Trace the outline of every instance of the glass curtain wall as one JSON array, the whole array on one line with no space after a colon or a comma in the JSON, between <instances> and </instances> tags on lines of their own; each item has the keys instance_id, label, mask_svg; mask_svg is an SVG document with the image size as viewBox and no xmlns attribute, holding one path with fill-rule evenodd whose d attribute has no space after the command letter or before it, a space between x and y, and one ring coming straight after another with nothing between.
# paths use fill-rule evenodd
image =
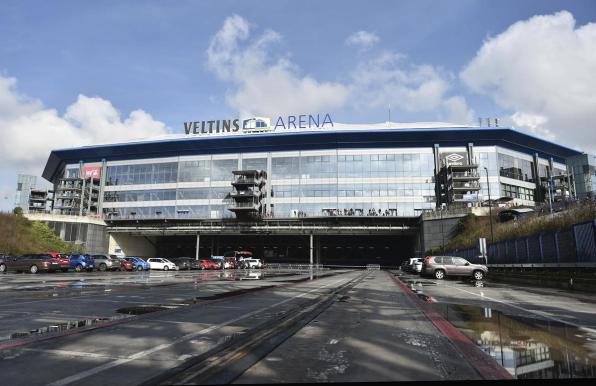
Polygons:
<instances>
[{"instance_id":1,"label":"glass curtain wall","mask_svg":"<svg viewBox=\"0 0 596 386\"><path fill-rule=\"evenodd\" d=\"M396 154L386 154L381 150L374 154L336 154L288 156L273 153L271 160L271 170L267 170L267 158L243 158L242 169L266 170L271 184L272 216L282 218L297 216L324 216L332 214L407 216L418 215L422 209L433 209L435 200L433 176L434 170L434 158L431 152ZM227 210L227 199L231 190L232 171L238 169L238 157L147 164L107 166L106 186L149 185L176 183L186 184L177 188L155 186L156 189L142 189L106 191L104 195L104 212L112 213L121 218L233 218L233 213ZM195 203L183 202L191 200L199 201ZM201 184L193 188L192 183Z\"/></svg>"}]
</instances>

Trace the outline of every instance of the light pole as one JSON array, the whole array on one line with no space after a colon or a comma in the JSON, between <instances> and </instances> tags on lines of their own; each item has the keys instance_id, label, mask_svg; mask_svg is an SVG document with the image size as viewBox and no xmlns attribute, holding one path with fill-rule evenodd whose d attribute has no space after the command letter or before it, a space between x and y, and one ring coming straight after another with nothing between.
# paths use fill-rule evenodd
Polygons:
<instances>
[{"instance_id":1,"label":"light pole","mask_svg":"<svg viewBox=\"0 0 596 386\"><path fill-rule=\"evenodd\" d=\"M491 202L490 185L489 180L488 171L487 167L484 167L486 174L488 193L489 215L490 224L491 236L491 244L495 243L494 242L494 238L492 220L492 207ZM488 250L487 253L488 255Z\"/></svg>"},{"instance_id":2,"label":"light pole","mask_svg":"<svg viewBox=\"0 0 596 386\"><path fill-rule=\"evenodd\" d=\"M441 234L442 238L441 250L441 253L444 254L444 239L443 222L443 216L442 218L443 209L445 208L445 204L443 203L441 203L440 212Z\"/></svg>"}]
</instances>

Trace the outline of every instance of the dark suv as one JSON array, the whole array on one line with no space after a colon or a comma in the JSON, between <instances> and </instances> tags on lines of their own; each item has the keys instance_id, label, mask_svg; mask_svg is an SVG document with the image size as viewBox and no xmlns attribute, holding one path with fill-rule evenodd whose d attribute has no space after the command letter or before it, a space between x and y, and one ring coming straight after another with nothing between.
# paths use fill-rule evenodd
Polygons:
<instances>
[{"instance_id":1,"label":"dark suv","mask_svg":"<svg viewBox=\"0 0 596 386\"><path fill-rule=\"evenodd\" d=\"M476 280L481 280L488 274L488 269L485 265L473 264L460 257L444 256L428 256L423 260L421 275L428 275L440 280L448 276L467 276L472 277Z\"/></svg>"}]
</instances>

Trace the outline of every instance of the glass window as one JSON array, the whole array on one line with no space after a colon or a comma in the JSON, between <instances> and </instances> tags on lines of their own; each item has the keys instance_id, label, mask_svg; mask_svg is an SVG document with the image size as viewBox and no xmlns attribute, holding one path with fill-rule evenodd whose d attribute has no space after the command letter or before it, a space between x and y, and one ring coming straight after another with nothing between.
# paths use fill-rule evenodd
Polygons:
<instances>
[{"instance_id":1,"label":"glass window","mask_svg":"<svg viewBox=\"0 0 596 386\"><path fill-rule=\"evenodd\" d=\"M276 158L272 158L272 179L285 179L300 178L300 161L299 157L280 157Z\"/></svg>"},{"instance_id":2,"label":"glass window","mask_svg":"<svg viewBox=\"0 0 596 386\"><path fill-rule=\"evenodd\" d=\"M213 160L212 162L211 179L214 181L231 181L233 177L232 171L237 170L238 168L238 159L224 159L222 160Z\"/></svg>"},{"instance_id":3,"label":"glass window","mask_svg":"<svg viewBox=\"0 0 596 386\"><path fill-rule=\"evenodd\" d=\"M104 193L104 202L120 202L143 201L176 200L176 191L173 189L163 189L161 190L143 190L121 191L108 191Z\"/></svg>"},{"instance_id":4,"label":"glass window","mask_svg":"<svg viewBox=\"0 0 596 386\"><path fill-rule=\"evenodd\" d=\"M504 154L498 154L499 170L499 174L502 176L514 179L525 181L534 181L533 170L533 162L527 160L521 159Z\"/></svg>"},{"instance_id":5,"label":"glass window","mask_svg":"<svg viewBox=\"0 0 596 386\"><path fill-rule=\"evenodd\" d=\"M453 265L453 259L451 257L443 256L442 259L442 264L445 265Z\"/></svg>"},{"instance_id":6,"label":"glass window","mask_svg":"<svg viewBox=\"0 0 596 386\"><path fill-rule=\"evenodd\" d=\"M125 185L140 184L163 183L177 182L178 166L178 162L169 162L167 163L146 164L132 165L111 166L107 168L107 172L106 185Z\"/></svg>"},{"instance_id":7,"label":"glass window","mask_svg":"<svg viewBox=\"0 0 596 386\"><path fill-rule=\"evenodd\" d=\"M210 188L204 187L206 188L199 188L177 189L177 199L181 200L200 199L208 199L209 197Z\"/></svg>"},{"instance_id":8,"label":"glass window","mask_svg":"<svg viewBox=\"0 0 596 386\"><path fill-rule=\"evenodd\" d=\"M211 168L211 160L196 160L194 161L181 161L179 164L179 182L204 182L210 180Z\"/></svg>"},{"instance_id":9,"label":"glass window","mask_svg":"<svg viewBox=\"0 0 596 386\"><path fill-rule=\"evenodd\" d=\"M267 171L267 158L248 158L242 160L242 169L245 170L260 170Z\"/></svg>"}]
</instances>

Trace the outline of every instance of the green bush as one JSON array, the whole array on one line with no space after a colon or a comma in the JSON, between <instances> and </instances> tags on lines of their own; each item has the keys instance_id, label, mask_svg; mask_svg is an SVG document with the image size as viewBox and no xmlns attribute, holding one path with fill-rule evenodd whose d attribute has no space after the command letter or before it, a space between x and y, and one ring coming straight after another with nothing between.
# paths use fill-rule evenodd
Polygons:
<instances>
[{"instance_id":1,"label":"green bush","mask_svg":"<svg viewBox=\"0 0 596 386\"><path fill-rule=\"evenodd\" d=\"M45 223L36 221L31 221L19 214L0 213L0 253L19 255L27 253L43 253L53 251L66 253L81 252L80 247L77 247L70 243L65 242L55 235L51 229Z\"/></svg>"},{"instance_id":2,"label":"green bush","mask_svg":"<svg viewBox=\"0 0 596 386\"><path fill-rule=\"evenodd\" d=\"M498 211L493 212L492 224L494 237L495 242L538 234L542 232L551 231L559 231L569 229L572 225L583 222L596 219L596 203L592 200L586 200L576 205L565 211L546 215L540 215L536 213L523 217L517 220L501 223L497 222ZM455 236L445 245L445 250L450 251L457 249L465 249L474 247L478 244L478 239L484 237L489 244L491 240L490 220L489 216L479 217L472 215L468 215L460 221L455 232Z\"/></svg>"}]
</instances>

